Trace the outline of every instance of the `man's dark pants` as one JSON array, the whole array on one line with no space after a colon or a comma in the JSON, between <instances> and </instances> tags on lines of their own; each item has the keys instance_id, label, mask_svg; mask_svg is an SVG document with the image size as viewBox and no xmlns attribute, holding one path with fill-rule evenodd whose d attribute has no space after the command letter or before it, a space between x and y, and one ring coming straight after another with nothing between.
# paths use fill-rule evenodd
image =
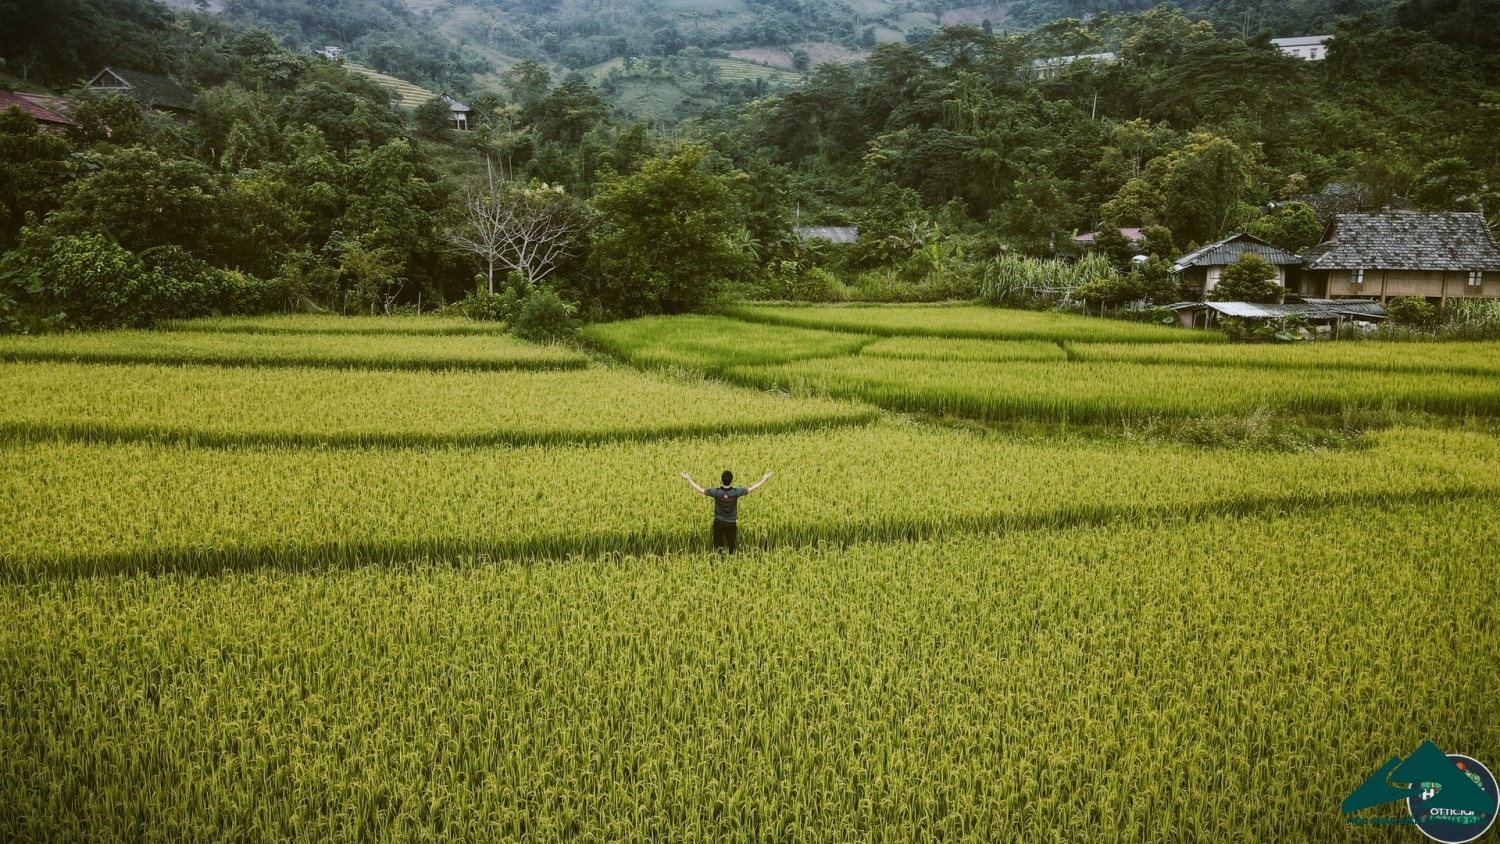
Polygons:
<instances>
[{"instance_id":1,"label":"man's dark pants","mask_svg":"<svg viewBox=\"0 0 1500 844\"><path fill-rule=\"evenodd\" d=\"M716 519L713 521L712 540L714 551L726 551L731 554L735 553L737 546L737 524Z\"/></svg>"}]
</instances>

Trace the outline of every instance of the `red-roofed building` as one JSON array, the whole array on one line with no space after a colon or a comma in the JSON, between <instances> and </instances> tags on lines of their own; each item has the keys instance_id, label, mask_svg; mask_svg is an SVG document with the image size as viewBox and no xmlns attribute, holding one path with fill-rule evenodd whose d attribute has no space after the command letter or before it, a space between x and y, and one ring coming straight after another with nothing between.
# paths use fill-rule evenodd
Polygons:
<instances>
[{"instance_id":1,"label":"red-roofed building","mask_svg":"<svg viewBox=\"0 0 1500 844\"><path fill-rule=\"evenodd\" d=\"M62 114L41 104L49 99L38 95L26 95L0 89L0 111L15 107L33 117L44 130L59 133L77 124Z\"/></svg>"}]
</instances>

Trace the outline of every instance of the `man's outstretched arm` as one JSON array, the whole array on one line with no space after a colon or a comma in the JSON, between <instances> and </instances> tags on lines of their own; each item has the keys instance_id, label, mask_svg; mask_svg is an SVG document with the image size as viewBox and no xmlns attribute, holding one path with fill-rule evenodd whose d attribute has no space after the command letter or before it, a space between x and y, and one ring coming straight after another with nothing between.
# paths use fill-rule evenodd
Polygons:
<instances>
[{"instance_id":1,"label":"man's outstretched arm","mask_svg":"<svg viewBox=\"0 0 1500 844\"><path fill-rule=\"evenodd\" d=\"M684 472L681 475L695 491L701 494L707 494L705 489L694 482L688 473Z\"/></svg>"},{"instance_id":2,"label":"man's outstretched arm","mask_svg":"<svg viewBox=\"0 0 1500 844\"><path fill-rule=\"evenodd\" d=\"M771 478L773 473L768 471L760 480L747 488L747 495L755 491L763 485L767 480Z\"/></svg>"}]
</instances>

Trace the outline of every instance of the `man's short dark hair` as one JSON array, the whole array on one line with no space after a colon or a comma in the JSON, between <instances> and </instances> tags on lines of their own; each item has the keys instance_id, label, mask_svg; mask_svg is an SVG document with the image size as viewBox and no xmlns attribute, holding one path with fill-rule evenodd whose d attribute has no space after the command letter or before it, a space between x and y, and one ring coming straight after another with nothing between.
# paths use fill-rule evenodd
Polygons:
<instances>
[{"instance_id":1,"label":"man's short dark hair","mask_svg":"<svg viewBox=\"0 0 1500 844\"><path fill-rule=\"evenodd\" d=\"M732 471L726 470L722 473L721 480L722 485L729 486L733 481L733 475Z\"/></svg>"}]
</instances>

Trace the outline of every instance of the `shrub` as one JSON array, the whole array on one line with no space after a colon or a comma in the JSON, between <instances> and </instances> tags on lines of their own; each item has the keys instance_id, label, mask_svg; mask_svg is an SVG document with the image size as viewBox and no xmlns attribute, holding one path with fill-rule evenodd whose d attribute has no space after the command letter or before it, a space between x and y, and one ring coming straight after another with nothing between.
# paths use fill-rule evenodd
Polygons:
<instances>
[{"instance_id":1,"label":"shrub","mask_svg":"<svg viewBox=\"0 0 1500 844\"><path fill-rule=\"evenodd\" d=\"M1386 304L1386 310L1395 325L1411 327L1430 327L1436 324L1438 317L1437 311L1425 297L1415 296L1392 297Z\"/></svg>"},{"instance_id":2,"label":"shrub","mask_svg":"<svg viewBox=\"0 0 1500 844\"><path fill-rule=\"evenodd\" d=\"M97 234L53 236L28 230L23 233L21 248L7 256L4 274L22 305L32 312L32 318L85 328L127 327L147 324L149 319L143 305L149 275L141 259L105 236Z\"/></svg>"},{"instance_id":3,"label":"shrub","mask_svg":"<svg viewBox=\"0 0 1500 844\"><path fill-rule=\"evenodd\" d=\"M1219 281L1209 293L1208 299L1212 301L1238 301L1268 304L1280 304L1285 296L1285 288L1276 282L1277 272L1275 266L1257 254L1242 253L1238 262L1225 268Z\"/></svg>"},{"instance_id":4,"label":"shrub","mask_svg":"<svg viewBox=\"0 0 1500 844\"><path fill-rule=\"evenodd\" d=\"M1117 312L1115 316L1125 320L1138 322L1168 325L1176 325L1178 321L1177 313L1167 306L1150 306L1142 308L1130 308Z\"/></svg>"},{"instance_id":5,"label":"shrub","mask_svg":"<svg viewBox=\"0 0 1500 844\"><path fill-rule=\"evenodd\" d=\"M1142 298L1142 289L1138 278L1133 275L1108 274L1097 277L1079 286L1073 294L1076 298L1100 307L1101 311L1106 306L1116 307L1130 301Z\"/></svg>"},{"instance_id":6,"label":"shrub","mask_svg":"<svg viewBox=\"0 0 1500 844\"><path fill-rule=\"evenodd\" d=\"M459 301L440 309L440 313L461 315L471 320L513 323L519 313L522 300L511 289L505 289L497 293L490 293L482 283Z\"/></svg>"},{"instance_id":7,"label":"shrub","mask_svg":"<svg viewBox=\"0 0 1500 844\"><path fill-rule=\"evenodd\" d=\"M551 290L543 288L530 293L521 303L518 314L513 323L513 331L517 336L537 342L554 342L564 339L578 330L578 322L575 317L577 306L564 300Z\"/></svg>"},{"instance_id":8,"label":"shrub","mask_svg":"<svg viewBox=\"0 0 1500 844\"><path fill-rule=\"evenodd\" d=\"M826 270L816 267L811 267L800 272L791 283L789 291L791 298L801 301L818 302L831 302L840 301L845 298L846 288L836 277Z\"/></svg>"},{"instance_id":9,"label":"shrub","mask_svg":"<svg viewBox=\"0 0 1500 844\"><path fill-rule=\"evenodd\" d=\"M160 320L235 313L250 313L273 309L286 300L287 285L284 279L265 281L239 273L213 268L177 246L156 247L138 256L101 234L57 236L29 231L23 237L23 247L7 255L0 278L10 288L6 295L14 302L10 330L53 330L71 328L101 329L148 326Z\"/></svg>"}]
</instances>

